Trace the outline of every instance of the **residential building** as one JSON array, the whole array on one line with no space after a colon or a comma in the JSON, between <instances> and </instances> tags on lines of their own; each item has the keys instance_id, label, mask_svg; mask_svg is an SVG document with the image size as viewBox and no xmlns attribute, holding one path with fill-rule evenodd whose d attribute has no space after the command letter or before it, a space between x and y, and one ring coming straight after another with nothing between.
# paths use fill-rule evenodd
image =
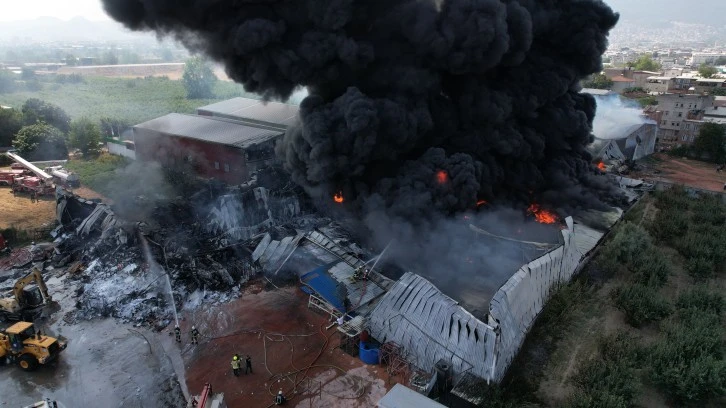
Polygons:
<instances>
[{"instance_id":1,"label":"residential building","mask_svg":"<svg viewBox=\"0 0 726 408\"><path fill-rule=\"evenodd\" d=\"M624 93L627 89L635 87L635 80L632 78L628 78L622 75L618 75L610 78L613 82L611 89L614 92L620 94Z\"/></svg>"},{"instance_id":2,"label":"residential building","mask_svg":"<svg viewBox=\"0 0 726 408\"><path fill-rule=\"evenodd\" d=\"M718 105L706 110L704 113L703 121L706 122L716 123L726 125L726 105Z\"/></svg>"},{"instance_id":3,"label":"residential building","mask_svg":"<svg viewBox=\"0 0 726 408\"><path fill-rule=\"evenodd\" d=\"M676 83L673 77L663 76L651 76L646 79L643 88L647 91L653 93L665 94L675 89Z\"/></svg>"},{"instance_id":4,"label":"residential building","mask_svg":"<svg viewBox=\"0 0 726 408\"><path fill-rule=\"evenodd\" d=\"M726 90L726 79L720 78L697 78L695 84L696 92L703 93L713 93L713 91L720 88L721 89Z\"/></svg>"},{"instance_id":5,"label":"residential building","mask_svg":"<svg viewBox=\"0 0 726 408\"><path fill-rule=\"evenodd\" d=\"M726 57L726 54L718 53L694 52L691 58L690 65L694 66L698 66L704 64L713 64L715 60L721 57Z\"/></svg>"},{"instance_id":6,"label":"residential building","mask_svg":"<svg viewBox=\"0 0 726 408\"><path fill-rule=\"evenodd\" d=\"M666 145L673 144L689 143L693 141L703 120L704 112L712 107L714 98L711 96L687 94L665 94L657 96L658 104L658 110L663 112L662 116L658 125L659 142Z\"/></svg>"}]
</instances>

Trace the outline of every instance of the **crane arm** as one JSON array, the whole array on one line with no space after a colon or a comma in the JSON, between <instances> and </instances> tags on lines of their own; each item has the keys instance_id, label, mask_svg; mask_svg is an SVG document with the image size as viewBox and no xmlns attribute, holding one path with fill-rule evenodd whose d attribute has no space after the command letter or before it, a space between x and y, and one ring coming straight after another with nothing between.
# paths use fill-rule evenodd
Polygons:
<instances>
[{"instance_id":1,"label":"crane arm","mask_svg":"<svg viewBox=\"0 0 726 408\"><path fill-rule=\"evenodd\" d=\"M41 292L43 298L44 304L52 301L45 283L41 273L37 268L33 268L32 272L16 281L16 282L13 288L13 293L17 302L20 304L23 304L23 290L27 285L31 283L36 282Z\"/></svg>"}]
</instances>

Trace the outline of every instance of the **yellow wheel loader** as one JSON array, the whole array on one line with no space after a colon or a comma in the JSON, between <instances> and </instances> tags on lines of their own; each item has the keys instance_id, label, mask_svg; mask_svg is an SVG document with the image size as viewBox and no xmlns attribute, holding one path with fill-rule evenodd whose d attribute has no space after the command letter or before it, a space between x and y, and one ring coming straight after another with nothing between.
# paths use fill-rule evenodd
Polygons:
<instances>
[{"instance_id":1,"label":"yellow wheel loader","mask_svg":"<svg viewBox=\"0 0 726 408\"><path fill-rule=\"evenodd\" d=\"M35 330L33 323L27 322L17 322L3 332L0 332L0 362L17 363L23 370L30 371L35 369L39 365L44 365L58 358L59 354L66 348L67 343L41 333Z\"/></svg>"},{"instance_id":2,"label":"yellow wheel loader","mask_svg":"<svg viewBox=\"0 0 726 408\"><path fill-rule=\"evenodd\" d=\"M40 316L46 306L53 304L53 302L41 273L36 267L30 273L16 281L12 291L13 296L6 298L0 298L0 321L20 321L22 320L31 321Z\"/></svg>"}]
</instances>

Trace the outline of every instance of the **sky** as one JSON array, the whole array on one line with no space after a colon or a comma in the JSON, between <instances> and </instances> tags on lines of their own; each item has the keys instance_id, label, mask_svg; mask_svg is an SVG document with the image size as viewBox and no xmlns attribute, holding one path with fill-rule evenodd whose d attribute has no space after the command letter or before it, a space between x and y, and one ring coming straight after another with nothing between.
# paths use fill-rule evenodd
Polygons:
<instances>
[{"instance_id":1,"label":"sky","mask_svg":"<svg viewBox=\"0 0 726 408\"><path fill-rule=\"evenodd\" d=\"M49 16L67 20L77 16L81 16L94 21L99 21L110 20L103 10L100 0L14 0L12 1L6 0L2 6L2 10L0 13L0 21L9 21L34 19L40 17Z\"/></svg>"},{"instance_id":2,"label":"sky","mask_svg":"<svg viewBox=\"0 0 726 408\"><path fill-rule=\"evenodd\" d=\"M614 9L620 12L623 19L653 18L660 19L682 19L691 22L706 21L712 23L710 16L718 16L718 21L722 22L723 14L726 10L726 0L698 0L699 7L693 7L694 2L685 2L681 0L604 0ZM76 16L81 16L93 21L109 20L102 8L100 0L3 0L2 10L0 14L0 21L26 20L46 16L50 16L67 20ZM703 9L713 11L704 14Z\"/></svg>"}]
</instances>

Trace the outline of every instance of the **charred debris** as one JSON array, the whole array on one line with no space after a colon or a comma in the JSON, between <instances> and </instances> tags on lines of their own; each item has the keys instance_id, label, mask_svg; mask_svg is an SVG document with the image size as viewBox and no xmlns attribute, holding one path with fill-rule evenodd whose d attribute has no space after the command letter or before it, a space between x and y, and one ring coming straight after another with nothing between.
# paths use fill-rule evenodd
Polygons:
<instances>
[{"instance_id":1,"label":"charred debris","mask_svg":"<svg viewBox=\"0 0 726 408\"><path fill-rule=\"evenodd\" d=\"M170 198L158 197L135 197L122 203L107 204L98 200L87 200L61 188L56 189L58 226L51 234L54 239L55 251L45 261L47 267L66 268L70 282L77 282L75 309L67 313L64 319L69 321L106 317L112 317L138 325L148 325L161 329L173 321L169 286L177 308L193 308L202 303L225 302L238 296L240 286L258 274L265 273L269 282L283 283L297 277L294 271L284 265L301 240L302 235L313 231L338 236L333 240L343 244L349 242L328 218L313 212L309 199L282 174L273 169L267 169L259 172L246 184L230 188L215 182L200 182L190 189L193 193ZM281 241L287 245L279 248L285 258L274 253ZM304 260L290 264L305 268ZM362 255L362 250L353 244L355 254ZM311 267L323 261L308 261Z\"/></svg>"}]
</instances>

